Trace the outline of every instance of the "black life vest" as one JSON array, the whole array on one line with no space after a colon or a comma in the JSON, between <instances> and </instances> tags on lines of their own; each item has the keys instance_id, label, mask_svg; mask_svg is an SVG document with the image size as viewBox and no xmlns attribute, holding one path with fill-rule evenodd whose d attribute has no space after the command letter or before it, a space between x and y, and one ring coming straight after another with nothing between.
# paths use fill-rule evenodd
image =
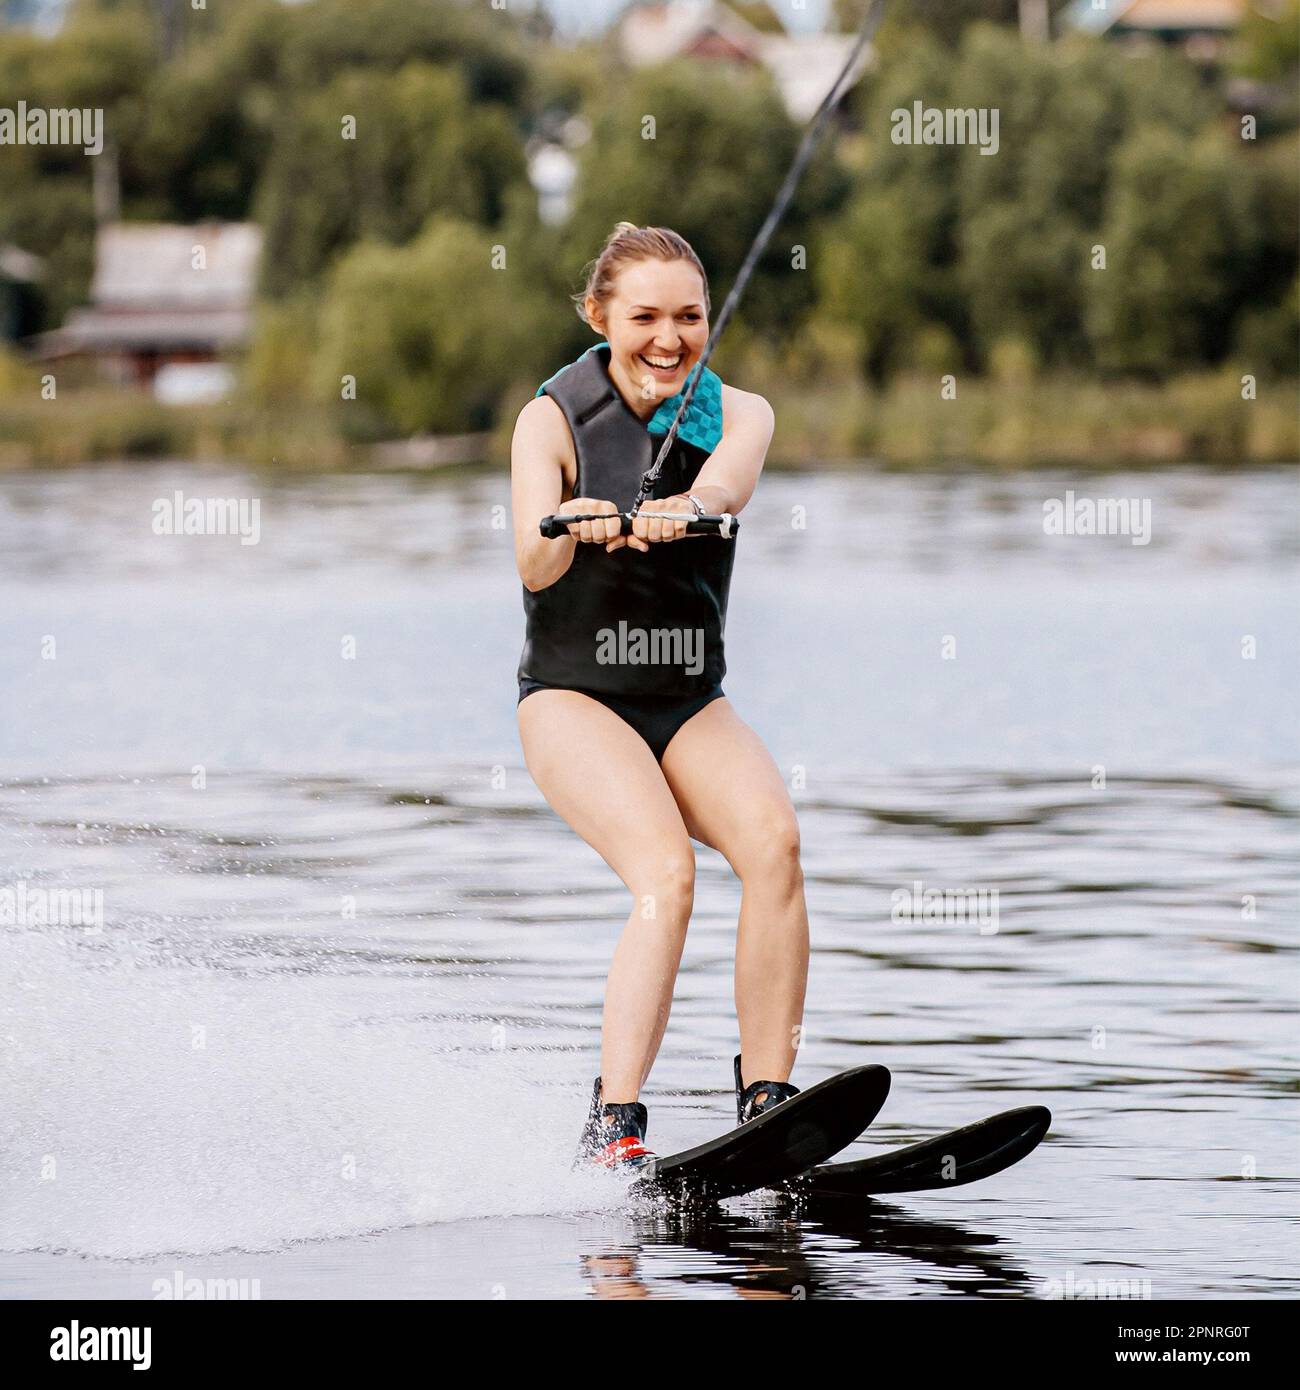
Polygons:
<instances>
[{"instance_id":1,"label":"black life vest","mask_svg":"<svg viewBox=\"0 0 1300 1390\"><path fill-rule=\"evenodd\" d=\"M610 554L596 544L577 543L571 567L555 583L537 592L523 591L527 634L518 673L520 679L617 696L702 694L720 683L726 670L722 637L736 540L703 535L651 546L647 553L624 547ZM642 476L651 465L658 443L621 397L608 375L605 352L592 351L550 380L543 389L562 409L574 439L577 473L573 496L612 501L621 512L632 507ZM677 439L651 492L651 500L689 491L709 453L694 445Z\"/></svg>"}]
</instances>

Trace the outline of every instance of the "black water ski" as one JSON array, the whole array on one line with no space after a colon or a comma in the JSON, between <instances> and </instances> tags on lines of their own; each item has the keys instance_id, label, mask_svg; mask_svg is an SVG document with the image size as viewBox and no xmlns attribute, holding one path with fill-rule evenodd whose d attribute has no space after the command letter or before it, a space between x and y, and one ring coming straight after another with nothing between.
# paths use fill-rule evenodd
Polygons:
<instances>
[{"instance_id":1,"label":"black water ski","mask_svg":"<svg viewBox=\"0 0 1300 1390\"><path fill-rule=\"evenodd\" d=\"M1050 1110L1040 1105L1012 1109L897 1150L860 1160L817 1166L787 1184L786 1191L819 1199L856 1198L881 1194L944 1189L968 1184L996 1174L1028 1155L1045 1136L1051 1121Z\"/></svg>"},{"instance_id":2,"label":"black water ski","mask_svg":"<svg viewBox=\"0 0 1300 1390\"><path fill-rule=\"evenodd\" d=\"M652 1160L639 1172L633 1187L693 1200L716 1200L775 1185L821 1163L857 1137L874 1119L888 1095L891 1074L884 1066L868 1065L844 1071L813 1085L738 1128L695 1148Z\"/></svg>"}]
</instances>

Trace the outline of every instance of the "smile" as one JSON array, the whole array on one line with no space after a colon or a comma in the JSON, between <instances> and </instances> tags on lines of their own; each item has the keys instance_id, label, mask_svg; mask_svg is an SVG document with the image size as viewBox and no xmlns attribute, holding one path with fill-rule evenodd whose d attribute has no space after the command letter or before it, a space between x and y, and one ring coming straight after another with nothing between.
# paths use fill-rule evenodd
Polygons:
<instances>
[{"instance_id":1,"label":"smile","mask_svg":"<svg viewBox=\"0 0 1300 1390\"><path fill-rule=\"evenodd\" d=\"M660 372L674 372L679 368L685 357L684 352L671 357L643 354L638 354L639 359L653 370Z\"/></svg>"}]
</instances>

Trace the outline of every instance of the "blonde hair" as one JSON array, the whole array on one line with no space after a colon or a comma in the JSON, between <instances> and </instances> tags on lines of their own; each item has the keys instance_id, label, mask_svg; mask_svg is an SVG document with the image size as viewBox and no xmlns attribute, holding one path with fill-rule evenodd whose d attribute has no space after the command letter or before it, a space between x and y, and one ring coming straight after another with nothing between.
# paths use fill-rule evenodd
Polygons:
<instances>
[{"instance_id":1,"label":"blonde hair","mask_svg":"<svg viewBox=\"0 0 1300 1390\"><path fill-rule=\"evenodd\" d=\"M703 284L705 311L710 309L708 280L700 259L687 241L674 231L660 227L638 227L633 223L620 221L607 239L600 253L586 268L586 285L573 298L579 317L594 328L586 314L586 300L590 297L603 306L612 295L615 280L620 272L629 265L651 259L663 261L686 260L698 270Z\"/></svg>"}]
</instances>

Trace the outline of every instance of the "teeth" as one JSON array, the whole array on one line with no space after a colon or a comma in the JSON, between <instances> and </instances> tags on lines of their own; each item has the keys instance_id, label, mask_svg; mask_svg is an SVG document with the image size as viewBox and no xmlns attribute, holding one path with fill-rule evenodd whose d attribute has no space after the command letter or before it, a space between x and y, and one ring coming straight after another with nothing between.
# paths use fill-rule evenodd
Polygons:
<instances>
[{"instance_id":1,"label":"teeth","mask_svg":"<svg viewBox=\"0 0 1300 1390\"><path fill-rule=\"evenodd\" d=\"M673 358L665 359L652 357L643 353L643 358L651 365L658 368L669 369L676 367L682 360L680 356Z\"/></svg>"}]
</instances>

